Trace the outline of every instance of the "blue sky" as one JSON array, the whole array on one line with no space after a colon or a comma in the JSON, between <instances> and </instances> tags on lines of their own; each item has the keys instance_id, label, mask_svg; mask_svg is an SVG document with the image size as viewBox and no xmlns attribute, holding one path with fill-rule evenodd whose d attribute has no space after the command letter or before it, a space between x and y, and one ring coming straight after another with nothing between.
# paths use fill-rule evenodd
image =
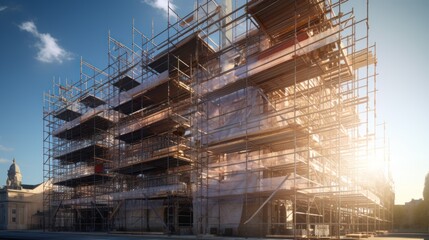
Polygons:
<instances>
[{"instance_id":1,"label":"blue sky","mask_svg":"<svg viewBox=\"0 0 429 240\"><path fill-rule=\"evenodd\" d=\"M37 183L42 181L42 125L43 93L52 88L52 80L57 79L76 81L79 77L79 63L81 55L88 62L102 69L107 65L107 39L109 29L113 37L128 45L131 43L131 30L133 18L137 27L149 35L151 23L153 18L156 33L167 26L166 17L161 0L129 0L125 1L113 0L84 0L62 1L42 0L34 1L12 0L0 0L0 184L6 180L6 172L14 156L21 168L24 183ZM421 0L406 1L392 0L372 0L370 4L370 40L377 43L378 71L379 75L377 78L378 88L377 110L379 122L386 120L390 144L390 153L396 189L396 203L402 203L415 198L421 198L425 174L429 171L429 150L426 139L429 133L428 114L429 92L429 66L428 62L429 48L427 44L429 37L429 1ZM180 15L187 12L193 8L193 1L177 0L172 2ZM355 0L350 3L356 4L356 16L365 11L365 0Z\"/></svg>"},{"instance_id":2,"label":"blue sky","mask_svg":"<svg viewBox=\"0 0 429 240\"><path fill-rule=\"evenodd\" d=\"M392 0L375 0L370 2L370 32L371 40L377 43L378 71L379 75L377 79L378 87L377 112L380 118L386 120L390 144L390 154L396 189L396 203L402 203L413 199L422 198L422 194L425 176L429 171L429 150L427 138L429 133L429 105L429 64L428 60L429 52L428 40L429 36L429 17L428 13L429 7L429 1L421 0L406 1Z\"/></svg>"}]
</instances>

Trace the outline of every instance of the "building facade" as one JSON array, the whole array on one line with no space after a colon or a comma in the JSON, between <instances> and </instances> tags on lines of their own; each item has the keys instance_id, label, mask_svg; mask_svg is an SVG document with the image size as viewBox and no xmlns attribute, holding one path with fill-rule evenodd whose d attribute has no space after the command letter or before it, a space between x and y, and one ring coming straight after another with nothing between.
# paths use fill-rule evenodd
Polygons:
<instances>
[{"instance_id":1,"label":"building facade","mask_svg":"<svg viewBox=\"0 0 429 240\"><path fill-rule=\"evenodd\" d=\"M42 229L43 219L42 215L43 205L43 184L31 185L22 184L22 175L19 167L16 163L14 158L13 162L8 171L6 185L0 191L0 229L10 230L25 229Z\"/></svg>"},{"instance_id":2,"label":"building facade","mask_svg":"<svg viewBox=\"0 0 429 240\"><path fill-rule=\"evenodd\" d=\"M185 16L177 16L173 10L168 12L178 21L169 23L169 27L160 34L149 37L133 26L133 42L129 48L109 35L108 66L102 70L82 60L80 80L73 83L55 83L52 90L45 94L44 121L44 178L53 181L53 188L44 193L44 210L49 214L44 226L52 230L138 232L162 232L172 234L205 234L255 236L285 235L299 237L322 236L338 236L355 232L369 232L391 229L394 194L386 154L383 150L384 138L376 117L376 65L375 46L369 45L367 22L356 19L350 5L340 1L305 0L253 1L200 1L195 10Z\"/></svg>"},{"instance_id":3,"label":"building facade","mask_svg":"<svg viewBox=\"0 0 429 240\"><path fill-rule=\"evenodd\" d=\"M427 208L423 199L412 199L412 200L402 205L394 205L394 230L398 232L428 232L429 228L429 222Z\"/></svg>"}]
</instances>

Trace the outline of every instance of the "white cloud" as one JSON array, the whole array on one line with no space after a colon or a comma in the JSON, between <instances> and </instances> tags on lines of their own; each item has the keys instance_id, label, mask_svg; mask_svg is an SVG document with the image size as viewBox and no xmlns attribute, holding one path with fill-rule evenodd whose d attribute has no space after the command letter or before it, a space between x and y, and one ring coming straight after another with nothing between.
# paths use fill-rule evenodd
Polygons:
<instances>
[{"instance_id":1,"label":"white cloud","mask_svg":"<svg viewBox=\"0 0 429 240\"><path fill-rule=\"evenodd\" d=\"M168 7L170 7L170 9L175 10L176 8L176 6L174 5L172 0L144 0L144 4L145 3L149 5L154 8L156 8L163 11L166 17L168 14Z\"/></svg>"},{"instance_id":2,"label":"white cloud","mask_svg":"<svg viewBox=\"0 0 429 240\"><path fill-rule=\"evenodd\" d=\"M9 7L6 6L0 6L0 12L5 10Z\"/></svg>"},{"instance_id":3,"label":"white cloud","mask_svg":"<svg viewBox=\"0 0 429 240\"><path fill-rule=\"evenodd\" d=\"M50 63L57 62L61 63L65 60L71 60L73 55L58 45L57 40L48 33L40 33L37 29L36 25L31 21L27 22L23 22L19 27L20 29L28 32L38 39L35 45L39 51L37 54L36 59L42 62Z\"/></svg>"},{"instance_id":4,"label":"white cloud","mask_svg":"<svg viewBox=\"0 0 429 240\"><path fill-rule=\"evenodd\" d=\"M9 152L15 150L13 148L7 147L3 145L0 144L0 151L5 152Z\"/></svg>"},{"instance_id":5,"label":"white cloud","mask_svg":"<svg viewBox=\"0 0 429 240\"><path fill-rule=\"evenodd\" d=\"M4 158L0 158L0 164L7 164L13 162L9 160Z\"/></svg>"}]
</instances>

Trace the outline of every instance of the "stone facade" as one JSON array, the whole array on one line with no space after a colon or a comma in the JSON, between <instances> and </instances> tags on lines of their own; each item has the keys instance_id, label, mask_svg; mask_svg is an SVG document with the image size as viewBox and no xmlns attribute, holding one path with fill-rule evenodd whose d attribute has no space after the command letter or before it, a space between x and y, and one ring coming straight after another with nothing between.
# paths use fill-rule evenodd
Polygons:
<instances>
[{"instance_id":1,"label":"stone facade","mask_svg":"<svg viewBox=\"0 0 429 240\"><path fill-rule=\"evenodd\" d=\"M14 159L13 162L8 171L8 175L5 186L0 190L0 229L14 230L19 229L39 229L42 227L43 193L43 184L33 185L26 185L21 183L22 179L22 176L19 168Z\"/></svg>"}]
</instances>

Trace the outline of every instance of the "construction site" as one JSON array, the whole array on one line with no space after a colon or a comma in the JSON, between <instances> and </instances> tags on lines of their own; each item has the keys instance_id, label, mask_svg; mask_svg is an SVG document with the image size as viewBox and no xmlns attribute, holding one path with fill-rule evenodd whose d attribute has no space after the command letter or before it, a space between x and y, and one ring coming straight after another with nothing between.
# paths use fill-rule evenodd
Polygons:
<instances>
[{"instance_id":1,"label":"construction site","mask_svg":"<svg viewBox=\"0 0 429 240\"><path fill-rule=\"evenodd\" d=\"M368 5L364 7L363 18L357 19L351 2L340 0L240 0L222 1L196 1L194 11L182 17L169 7L165 31L144 35L133 22L130 46L120 42L108 33L108 67L98 68L81 59L80 79L73 82L55 81L51 90L44 94L44 159L43 170L45 182L51 181L53 185L45 187L43 201L45 217L44 228L49 231L94 231L122 233L148 233L260 237L280 236L292 238L337 238L349 234L385 231L392 229L394 196L384 124L377 119L376 102L377 63L376 46L369 41Z\"/></svg>"}]
</instances>

